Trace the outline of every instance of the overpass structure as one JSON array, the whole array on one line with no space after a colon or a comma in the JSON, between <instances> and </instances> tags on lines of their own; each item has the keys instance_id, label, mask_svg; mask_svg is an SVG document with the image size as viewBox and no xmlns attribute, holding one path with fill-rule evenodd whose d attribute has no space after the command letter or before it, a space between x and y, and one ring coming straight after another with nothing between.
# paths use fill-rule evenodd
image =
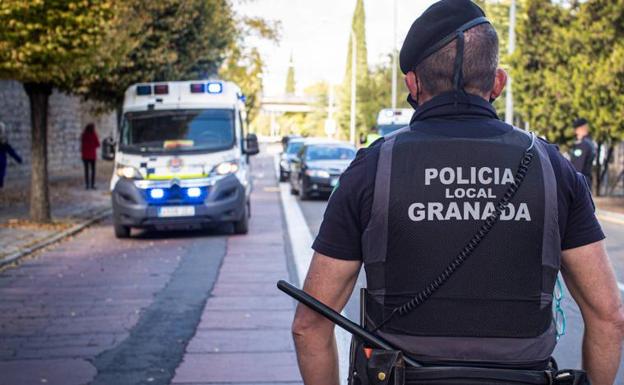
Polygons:
<instances>
[{"instance_id":1,"label":"overpass structure","mask_svg":"<svg viewBox=\"0 0 624 385\"><path fill-rule=\"evenodd\" d=\"M293 95L286 94L288 95L268 96L263 96L261 99L260 113L268 115L270 118L270 136L280 136L280 129L277 121L277 117L286 113L311 113L316 107L315 105L316 101L314 97Z\"/></svg>"}]
</instances>

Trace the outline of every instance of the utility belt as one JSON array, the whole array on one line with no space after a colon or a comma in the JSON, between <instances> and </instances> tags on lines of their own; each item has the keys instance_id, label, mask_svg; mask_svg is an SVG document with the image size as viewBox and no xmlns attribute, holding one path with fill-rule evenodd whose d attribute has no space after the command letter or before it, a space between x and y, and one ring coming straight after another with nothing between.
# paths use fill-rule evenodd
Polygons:
<instances>
[{"instance_id":1,"label":"utility belt","mask_svg":"<svg viewBox=\"0 0 624 385\"><path fill-rule=\"evenodd\" d=\"M398 350L389 350L368 348L364 342L356 337L353 337L350 355L350 363L348 385L590 385L590 381L583 370L558 370L554 361L544 370L507 369L459 366L434 366L412 367L405 363L403 353Z\"/></svg>"}]
</instances>

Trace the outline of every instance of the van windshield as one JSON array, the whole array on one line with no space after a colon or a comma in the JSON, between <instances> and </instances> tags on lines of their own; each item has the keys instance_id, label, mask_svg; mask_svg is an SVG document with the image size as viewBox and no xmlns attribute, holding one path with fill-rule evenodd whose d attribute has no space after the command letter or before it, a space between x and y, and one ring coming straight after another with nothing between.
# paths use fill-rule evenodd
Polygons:
<instances>
[{"instance_id":1,"label":"van windshield","mask_svg":"<svg viewBox=\"0 0 624 385\"><path fill-rule=\"evenodd\" d=\"M122 150L145 152L176 152L199 151L218 151L231 148L235 143L234 111L230 109L192 109L190 110L168 110L128 112L124 115L121 131L121 146Z\"/></svg>"}]
</instances>

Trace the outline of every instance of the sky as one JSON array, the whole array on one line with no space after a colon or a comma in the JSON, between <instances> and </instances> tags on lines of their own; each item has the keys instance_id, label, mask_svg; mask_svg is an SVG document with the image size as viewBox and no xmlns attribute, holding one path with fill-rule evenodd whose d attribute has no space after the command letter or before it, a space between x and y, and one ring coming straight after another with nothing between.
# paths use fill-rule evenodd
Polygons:
<instances>
[{"instance_id":1,"label":"sky","mask_svg":"<svg viewBox=\"0 0 624 385\"><path fill-rule=\"evenodd\" d=\"M266 64L263 82L266 96L283 94L290 55L293 55L297 93L301 93L305 87L321 81L337 84L342 82L347 58L347 50L352 18L356 0L254 0L241 2L236 5L236 11L242 15L257 16L281 22L281 40L278 44L254 41L250 43L258 46ZM369 66L386 61L393 46L393 0L364 0L366 16L366 34ZM397 39L396 46L400 48L404 38L412 23L435 0L397 0Z\"/></svg>"}]
</instances>

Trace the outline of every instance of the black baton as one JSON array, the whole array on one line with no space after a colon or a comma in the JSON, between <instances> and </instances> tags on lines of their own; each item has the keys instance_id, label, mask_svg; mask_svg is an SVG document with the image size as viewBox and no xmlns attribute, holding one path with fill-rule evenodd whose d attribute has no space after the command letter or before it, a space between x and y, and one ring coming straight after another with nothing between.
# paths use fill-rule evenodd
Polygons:
<instances>
[{"instance_id":1,"label":"black baton","mask_svg":"<svg viewBox=\"0 0 624 385\"><path fill-rule=\"evenodd\" d=\"M278 289L290 296L299 302L305 305L348 332L358 337L373 347L386 350L400 350L382 338L375 334L370 332L359 325L344 317L332 309L315 298L284 280L280 280L277 284ZM404 355L404 361L408 364L414 367L423 367L419 363Z\"/></svg>"}]
</instances>

